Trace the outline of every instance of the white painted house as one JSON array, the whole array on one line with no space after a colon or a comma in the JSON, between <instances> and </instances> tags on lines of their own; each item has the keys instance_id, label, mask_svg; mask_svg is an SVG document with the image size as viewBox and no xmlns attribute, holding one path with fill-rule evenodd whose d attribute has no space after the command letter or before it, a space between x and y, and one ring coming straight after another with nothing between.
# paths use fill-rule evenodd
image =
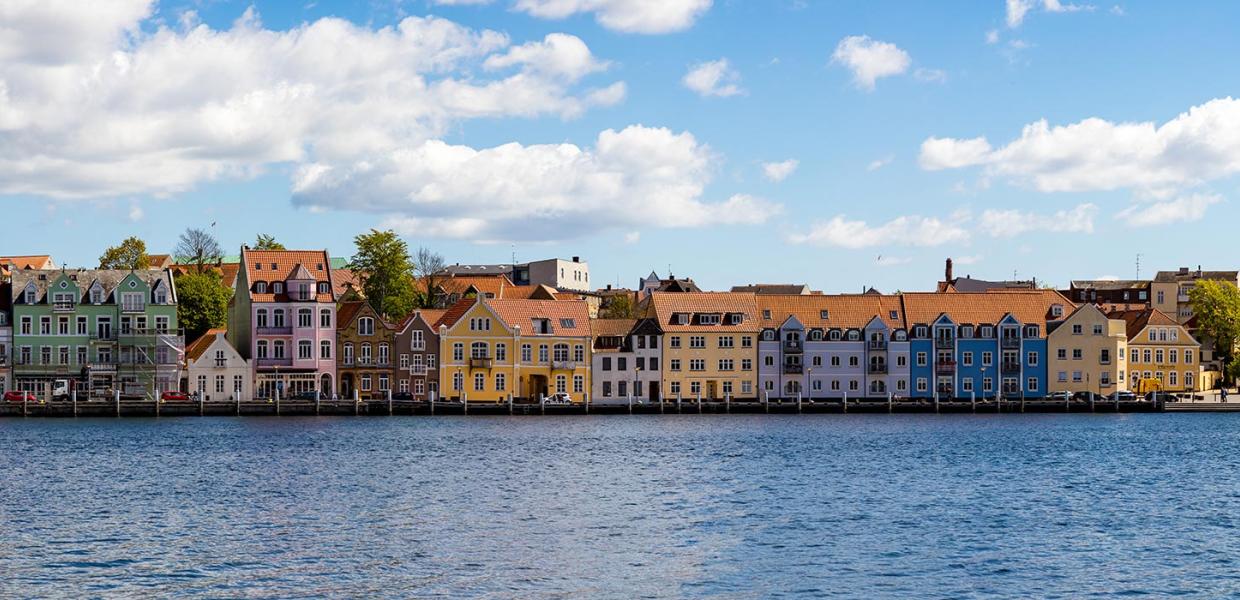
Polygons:
<instances>
[{"instance_id":1,"label":"white painted house","mask_svg":"<svg viewBox=\"0 0 1240 600\"><path fill-rule=\"evenodd\" d=\"M207 401L225 401L239 398L247 400L253 397L253 377L250 363L239 354L226 338L226 329L212 329L186 348L186 391L192 395L199 395Z\"/></svg>"}]
</instances>

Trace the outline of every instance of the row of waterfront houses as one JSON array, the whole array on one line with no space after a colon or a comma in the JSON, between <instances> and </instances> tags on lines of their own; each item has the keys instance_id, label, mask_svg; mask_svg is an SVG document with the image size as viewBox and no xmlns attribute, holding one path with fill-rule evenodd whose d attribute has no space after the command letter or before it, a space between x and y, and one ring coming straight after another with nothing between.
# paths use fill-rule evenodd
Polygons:
<instances>
[{"instance_id":1,"label":"row of waterfront houses","mask_svg":"<svg viewBox=\"0 0 1240 600\"><path fill-rule=\"evenodd\" d=\"M974 283L948 278L937 292L822 294L797 286L747 286L731 292L702 292L688 279L647 277L634 297L633 319L598 319L599 302L614 296L611 289L583 293L589 268L576 258L533 269L522 265L451 267L441 288L442 308L416 310L398 321L385 319L347 283L357 278L336 267L327 251L243 250L233 270L227 326L185 343L178 321L174 266L136 271L58 269L45 264L9 265L0 295L0 390L21 389L46 394L66 386L97 396L116 393L152 396L178 389L212 400L283 397L402 398L483 401L527 401L561 393L575 402L802 398L938 398L1042 397L1055 392L1192 391L1211 387L1216 377L1189 325L1149 303L1120 303L1030 286L998 285L965 292Z\"/></svg>"}]
</instances>

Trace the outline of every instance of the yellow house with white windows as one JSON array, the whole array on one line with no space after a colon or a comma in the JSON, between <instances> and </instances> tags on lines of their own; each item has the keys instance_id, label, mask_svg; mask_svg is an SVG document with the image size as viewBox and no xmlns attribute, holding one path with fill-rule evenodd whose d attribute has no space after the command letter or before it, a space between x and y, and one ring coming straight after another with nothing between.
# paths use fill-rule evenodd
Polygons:
<instances>
[{"instance_id":1,"label":"yellow house with white windows","mask_svg":"<svg viewBox=\"0 0 1240 600\"><path fill-rule=\"evenodd\" d=\"M1128 340L1128 355L1127 368L1129 372L1128 389L1140 392L1139 381L1158 380L1162 392L1185 392L1207 389L1213 382L1203 380L1203 371L1200 359L1201 346L1186 328L1168 315L1157 309L1144 309L1111 312L1108 317L1125 321Z\"/></svg>"},{"instance_id":2,"label":"yellow house with white windows","mask_svg":"<svg viewBox=\"0 0 1240 600\"><path fill-rule=\"evenodd\" d=\"M508 399L533 401L557 393L569 394L573 402L585 402L590 389L590 320L587 302L578 300L488 299L481 295L456 302L439 321L440 339L440 389L444 399L505 403Z\"/></svg>"},{"instance_id":3,"label":"yellow house with white windows","mask_svg":"<svg viewBox=\"0 0 1240 600\"><path fill-rule=\"evenodd\" d=\"M662 388L664 397L670 401L680 397L683 401L738 399L753 399L758 393L757 337L762 328L756 316L758 309L755 295L751 293L711 292L655 292L651 294L649 317L656 319L663 332Z\"/></svg>"}]
</instances>

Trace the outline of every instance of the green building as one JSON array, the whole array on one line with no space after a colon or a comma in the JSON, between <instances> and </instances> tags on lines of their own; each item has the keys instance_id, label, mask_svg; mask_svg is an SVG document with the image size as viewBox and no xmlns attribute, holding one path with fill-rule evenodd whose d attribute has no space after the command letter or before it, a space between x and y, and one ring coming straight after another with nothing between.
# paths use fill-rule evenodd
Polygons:
<instances>
[{"instance_id":1,"label":"green building","mask_svg":"<svg viewBox=\"0 0 1240 600\"><path fill-rule=\"evenodd\" d=\"M13 389L31 390L42 397L52 392L58 382L67 382L83 400L87 389L92 397L106 397L119 388L123 395L154 398L164 391L178 389L184 348L183 332L178 328L175 286L168 270L71 270L55 269L14 271L11 284Z\"/></svg>"}]
</instances>

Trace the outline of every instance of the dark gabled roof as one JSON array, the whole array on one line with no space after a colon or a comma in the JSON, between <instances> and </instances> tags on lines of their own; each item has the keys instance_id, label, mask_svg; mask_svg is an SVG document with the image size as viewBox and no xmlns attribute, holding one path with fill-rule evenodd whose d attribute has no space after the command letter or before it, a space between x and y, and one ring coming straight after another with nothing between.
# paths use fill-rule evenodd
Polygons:
<instances>
[{"instance_id":1,"label":"dark gabled roof","mask_svg":"<svg viewBox=\"0 0 1240 600\"><path fill-rule=\"evenodd\" d=\"M807 284L751 284L742 286L732 286L731 292L752 293L762 295L807 295L812 292Z\"/></svg>"},{"instance_id":2,"label":"dark gabled roof","mask_svg":"<svg viewBox=\"0 0 1240 600\"><path fill-rule=\"evenodd\" d=\"M1234 270L1228 271L1205 271L1182 268L1177 271L1160 271L1156 273L1154 281L1162 283L1173 283L1200 280L1225 280L1235 282L1240 272Z\"/></svg>"},{"instance_id":3,"label":"dark gabled roof","mask_svg":"<svg viewBox=\"0 0 1240 600\"><path fill-rule=\"evenodd\" d=\"M1149 289L1151 282L1148 280L1072 280L1070 283L1070 290L1092 289L1095 290L1132 290Z\"/></svg>"}]
</instances>

